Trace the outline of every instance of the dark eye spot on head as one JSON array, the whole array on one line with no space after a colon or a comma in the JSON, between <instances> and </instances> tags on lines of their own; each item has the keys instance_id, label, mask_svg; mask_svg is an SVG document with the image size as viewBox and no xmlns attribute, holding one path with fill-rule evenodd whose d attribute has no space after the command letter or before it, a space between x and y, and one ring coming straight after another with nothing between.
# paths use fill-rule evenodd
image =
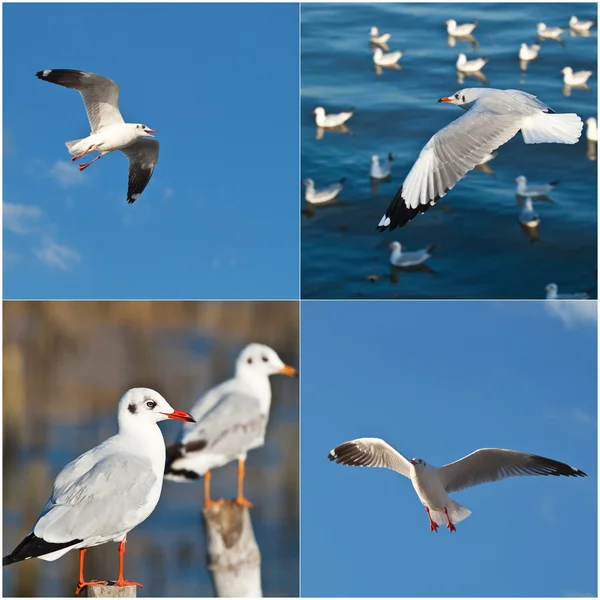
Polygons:
<instances>
[{"instance_id":1,"label":"dark eye spot on head","mask_svg":"<svg viewBox=\"0 0 600 600\"><path fill-rule=\"evenodd\" d=\"M262 356L263 363L264 362L268 362L268 358L266 356Z\"/></svg>"},{"instance_id":2,"label":"dark eye spot on head","mask_svg":"<svg viewBox=\"0 0 600 600\"><path fill-rule=\"evenodd\" d=\"M455 98L458 99L459 98L459 94L457 94L459 93L455 94Z\"/></svg>"},{"instance_id":3,"label":"dark eye spot on head","mask_svg":"<svg viewBox=\"0 0 600 600\"><path fill-rule=\"evenodd\" d=\"M253 363L253 359L252 358L248 358L247 361L248 364L252 364Z\"/></svg>"},{"instance_id":4,"label":"dark eye spot on head","mask_svg":"<svg viewBox=\"0 0 600 600\"><path fill-rule=\"evenodd\" d=\"M156 401L152 400L147 400L146 403L147 408L151 410L153 410L156 406L157 405Z\"/></svg>"},{"instance_id":5,"label":"dark eye spot on head","mask_svg":"<svg viewBox=\"0 0 600 600\"><path fill-rule=\"evenodd\" d=\"M465 102L465 97L463 94L462 99L462 101Z\"/></svg>"},{"instance_id":6,"label":"dark eye spot on head","mask_svg":"<svg viewBox=\"0 0 600 600\"><path fill-rule=\"evenodd\" d=\"M128 409L131 414L135 414L137 409L136 405L132 403L128 405Z\"/></svg>"}]
</instances>

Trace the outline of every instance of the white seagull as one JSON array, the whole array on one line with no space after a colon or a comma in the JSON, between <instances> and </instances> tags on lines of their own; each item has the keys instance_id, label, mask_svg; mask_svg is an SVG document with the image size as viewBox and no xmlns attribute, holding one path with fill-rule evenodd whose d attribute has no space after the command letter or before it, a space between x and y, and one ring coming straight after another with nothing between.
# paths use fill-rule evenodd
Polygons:
<instances>
[{"instance_id":1,"label":"white seagull","mask_svg":"<svg viewBox=\"0 0 600 600\"><path fill-rule=\"evenodd\" d=\"M545 23L541 22L542 23L537 23L536 28L537 33L540 38L553 39L557 40L561 37L559 36L564 32L564 28L554 27L547 27Z\"/></svg>"},{"instance_id":2,"label":"white seagull","mask_svg":"<svg viewBox=\"0 0 600 600\"><path fill-rule=\"evenodd\" d=\"M543 289L546 293L546 300L578 300L589 299L592 293L588 292L565 294L558 294L558 286L554 283L550 283Z\"/></svg>"},{"instance_id":3,"label":"white seagull","mask_svg":"<svg viewBox=\"0 0 600 600\"><path fill-rule=\"evenodd\" d=\"M587 129L586 134L587 140L594 142L598 142L598 135L597 122L595 118L591 117L586 120Z\"/></svg>"},{"instance_id":4,"label":"white seagull","mask_svg":"<svg viewBox=\"0 0 600 600\"><path fill-rule=\"evenodd\" d=\"M196 402L190 411L197 422L192 425L184 425L177 443L167 448L167 461L164 478L178 482L196 481L204 476L205 509L223 501L212 501L210 494L211 471L234 460L238 460L238 489L236 501L239 505L251 507L251 502L245 498L243 491L246 458L248 451L263 446L271 403L271 390L269 375L278 374L297 377L296 369L284 364L275 351L268 346L254 343L249 345L242 351L237 359L234 378L211 389Z\"/></svg>"},{"instance_id":5,"label":"white seagull","mask_svg":"<svg viewBox=\"0 0 600 600\"><path fill-rule=\"evenodd\" d=\"M373 60L376 65L381 66L389 66L394 65L403 57L403 52L399 51L396 51L388 53L384 53L381 48L375 48L373 55Z\"/></svg>"},{"instance_id":6,"label":"white seagull","mask_svg":"<svg viewBox=\"0 0 600 600\"><path fill-rule=\"evenodd\" d=\"M315 114L316 125L321 128L332 128L341 126L353 116L353 111L349 111L333 114L326 114L324 107L318 107L314 109L313 114Z\"/></svg>"},{"instance_id":7,"label":"white seagull","mask_svg":"<svg viewBox=\"0 0 600 600\"><path fill-rule=\"evenodd\" d=\"M134 388L125 393L118 404L118 433L66 465L56 478L51 496L31 531L11 553L3 558L3 566L36 557L48 561L54 561L72 549L79 549L80 567L76 594L89 585L105 584L105 581L85 581L83 576L84 556L87 548L109 542L119 542L119 574L115 586L142 585L123 579L123 561L127 533L145 520L155 509L161 492L165 462L165 443L157 422L167 419L174 419L193 422L193 418L185 412L173 409L158 392L145 388Z\"/></svg>"},{"instance_id":8,"label":"white seagull","mask_svg":"<svg viewBox=\"0 0 600 600\"><path fill-rule=\"evenodd\" d=\"M533 95L517 90L505 90L478 88L468 88L456 92L453 96L441 98L437 102L453 103L467 112L435 134L425 146L377 227L379 231L391 230L403 226L420 213L424 212L448 192L469 171L479 164L485 156L505 143L521 131L525 143L561 143L574 144L579 140L583 126L581 119L575 114L557 114Z\"/></svg>"},{"instance_id":9,"label":"white seagull","mask_svg":"<svg viewBox=\"0 0 600 600\"><path fill-rule=\"evenodd\" d=\"M534 228L538 226L540 222L540 218L536 211L533 208L532 202L531 198L525 198L524 206L519 216L519 220L522 225L529 228Z\"/></svg>"},{"instance_id":10,"label":"white seagull","mask_svg":"<svg viewBox=\"0 0 600 600\"><path fill-rule=\"evenodd\" d=\"M462 37L470 35L477 25L477 22L462 24L458 25L454 19L450 19L445 22L447 29L447 33L452 36L457 37Z\"/></svg>"},{"instance_id":11,"label":"white seagull","mask_svg":"<svg viewBox=\"0 0 600 600\"><path fill-rule=\"evenodd\" d=\"M522 43L519 50L519 59L525 61L530 61L535 60L538 56L539 51L541 46L537 44L533 44L530 46L524 43Z\"/></svg>"},{"instance_id":12,"label":"white seagull","mask_svg":"<svg viewBox=\"0 0 600 600\"><path fill-rule=\"evenodd\" d=\"M547 184L535 185L527 185L527 180L525 176L521 175L514 179L514 182L517 183L516 194L519 196L532 198L535 197L542 197L548 195L559 183L558 179Z\"/></svg>"},{"instance_id":13,"label":"white seagull","mask_svg":"<svg viewBox=\"0 0 600 600\"><path fill-rule=\"evenodd\" d=\"M314 182L312 179L308 178L303 181L305 185L305 200L310 204L322 204L333 201L339 194L342 191L345 178L340 179L339 181L321 189L315 189Z\"/></svg>"},{"instance_id":14,"label":"white seagull","mask_svg":"<svg viewBox=\"0 0 600 600\"><path fill-rule=\"evenodd\" d=\"M581 21L575 16L571 16L569 21L569 25L571 29L572 29L576 32L587 32L594 24L594 22L590 20L586 21Z\"/></svg>"},{"instance_id":15,"label":"white seagull","mask_svg":"<svg viewBox=\"0 0 600 600\"><path fill-rule=\"evenodd\" d=\"M372 156L370 172L370 177L373 179L384 179L388 178L391 174L391 169L394 158L390 152L386 161L381 163L377 155Z\"/></svg>"},{"instance_id":16,"label":"white seagull","mask_svg":"<svg viewBox=\"0 0 600 600\"><path fill-rule=\"evenodd\" d=\"M478 72L489 62L489 58L479 58L471 60L467 60L465 53L460 53L456 63L456 67L459 71L467 73Z\"/></svg>"},{"instance_id":17,"label":"white seagull","mask_svg":"<svg viewBox=\"0 0 600 600\"><path fill-rule=\"evenodd\" d=\"M374 44L385 44L391 37L391 33L387 33L379 34L378 27L371 27L370 32L370 42Z\"/></svg>"},{"instance_id":18,"label":"white seagull","mask_svg":"<svg viewBox=\"0 0 600 600\"><path fill-rule=\"evenodd\" d=\"M97 74L75 70L58 69L41 71L35 74L39 79L77 90L83 99L92 133L86 138L70 141L65 143L70 154L75 156L70 160L75 161L92 152L100 154L88 163L79 165L80 172L106 154L118 150L127 156L129 163L127 202L132 203L141 195L151 178L157 162L159 153L159 144L151 133L158 131L142 124L125 123L118 107L119 87L114 81Z\"/></svg>"},{"instance_id":19,"label":"white seagull","mask_svg":"<svg viewBox=\"0 0 600 600\"><path fill-rule=\"evenodd\" d=\"M421 264L428 260L432 256L431 251L433 247L429 246L425 249L409 252L403 252L401 242L394 241L389 244L390 256L390 262L392 266L403 268L416 266Z\"/></svg>"},{"instance_id":20,"label":"white seagull","mask_svg":"<svg viewBox=\"0 0 600 600\"><path fill-rule=\"evenodd\" d=\"M583 71L573 72L572 68L567 66L562 69L563 79L564 84L570 86L584 86L593 72L584 70Z\"/></svg>"},{"instance_id":21,"label":"white seagull","mask_svg":"<svg viewBox=\"0 0 600 600\"><path fill-rule=\"evenodd\" d=\"M450 531L456 531L455 524L467 518L472 512L450 498L449 494L482 484L501 480L508 477L530 475L543 475L583 477L588 476L583 471L563 463L536 455L503 449L480 449L454 462L438 468L428 464L421 457L409 460L384 440L377 438L361 438L339 445L328 454L328 459L337 463L352 466L382 467L393 470L410 479L417 494L428 514L431 531L437 531L440 522L445 520Z\"/></svg>"}]
</instances>

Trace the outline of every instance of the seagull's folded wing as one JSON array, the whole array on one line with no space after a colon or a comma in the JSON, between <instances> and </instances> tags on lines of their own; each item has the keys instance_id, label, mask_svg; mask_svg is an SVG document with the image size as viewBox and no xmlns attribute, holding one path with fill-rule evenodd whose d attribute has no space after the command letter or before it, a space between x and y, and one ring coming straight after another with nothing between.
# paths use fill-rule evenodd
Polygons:
<instances>
[{"instance_id":1,"label":"seagull's folded wing","mask_svg":"<svg viewBox=\"0 0 600 600\"><path fill-rule=\"evenodd\" d=\"M361 438L341 444L328 453L328 459L337 463L352 466L363 466L388 468L410 478L410 462L398 451L385 441L379 438Z\"/></svg>"},{"instance_id":2,"label":"seagull's folded wing","mask_svg":"<svg viewBox=\"0 0 600 600\"><path fill-rule=\"evenodd\" d=\"M141 195L151 178L157 162L159 154L159 142L153 139L147 138L141 138L136 142L120 150L128 157L130 163L129 170L127 202L132 204Z\"/></svg>"},{"instance_id":3,"label":"seagull's folded wing","mask_svg":"<svg viewBox=\"0 0 600 600\"><path fill-rule=\"evenodd\" d=\"M578 469L557 461L539 456L505 449L480 449L459 460L439 468L438 474L447 492L451 493L481 484L496 481L515 476L530 476L543 475L583 477L587 475Z\"/></svg>"}]
</instances>

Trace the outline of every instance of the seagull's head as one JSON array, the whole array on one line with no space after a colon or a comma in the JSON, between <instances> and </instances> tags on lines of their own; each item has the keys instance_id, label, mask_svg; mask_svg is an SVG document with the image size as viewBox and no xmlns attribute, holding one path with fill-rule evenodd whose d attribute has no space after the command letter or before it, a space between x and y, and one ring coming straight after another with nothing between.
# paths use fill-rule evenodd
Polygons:
<instances>
[{"instance_id":1,"label":"seagull's head","mask_svg":"<svg viewBox=\"0 0 600 600\"><path fill-rule=\"evenodd\" d=\"M465 88L457 92L452 96L439 98L438 102L445 103L452 103L465 110L469 109L474 102L483 94L486 93L485 88Z\"/></svg>"},{"instance_id":2,"label":"seagull's head","mask_svg":"<svg viewBox=\"0 0 600 600\"><path fill-rule=\"evenodd\" d=\"M522 175L520 175L514 179L514 183L525 185L526 183L526 177Z\"/></svg>"},{"instance_id":3,"label":"seagull's head","mask_svg":"<svg viewBox=\"0 0 600 600\"><path fill-rule=\"evenodd\" d=\"M138 426L144 423L154 423L168 419L172 419L190 422L195 422L194 418L186 412L174 409L170 405L163 396L154 390L147 388L134 388L127 391L120 400L118 410L118 415L119 427L125 427Z\"/></svg>"},{"instance_id":4,"label":"seagull's head","mask_svg":"<svg viewBox=\"0 0 600 600\"><path fill-rule=\"evenodd\" d=\"M149 128L149 127L143 124L136 124L135 126L138 131L140 137L156 137L150 134L157 132L157 130Z\"/></svg>"},{"instance_id":5,"label":"seagull's head","mask_svg":"<svg viewBox=\"0 0 600 600\"><path fill-rule=\"evenodd\" d=\"M371 161L372 159L372 163L377 163L379 162L379 158L378 155L373 155Z\"/></svg>"},{"instance_id":6,"label":"seagull's head","mask_svg":"<svg viewBox=\"0 0 600 600\"><path fill-rule=\"evenodd\" d=\"M307 178L302 181L302 183L306 186L314 186L314 182L312 179L308 178Z\"/></svg>"},{"instance_id":7,"label":"seagull's head","mask_svg":"<svg viewBox=\"0 0 600 600\"><path fill-rule=\"evenodd\" d=\"M546 293L548 298L555 298L558 292L558 288L557 284L553 283L549 283L544 289Z\"/></svg>"},{"instance_id":8,"label":"seagull's head","mask_svg":"<svg viewBox=\"0 0 600 600\"><path fill-rule=\"evenodd\" d=\"M536 27L537 31L543 31L547 28L545 23L541 22L539 23L537 23Z\"/></svg>"},{"instance_id":9,"label":"seagull's head","mask_svg":"<svg viewBox=\"0 0 600 600\"><path fill-rule=\"evenodd\" d=\"M378 34L378 28L376 27L371 27L370 31L370 35L373 36L377 36Z\"/></svg>"},{"instance_id":10,"label":"seagull's head","mask_svg":"<svg viewBox=\"0 0 600 600\"><path fill-rule=\"evenodd\" d=\"M412 465L416 472L422 472L427 466L427 464L423 459L419 458L414 458L410 460L410 464Z\"/></svg>"},{"instance_id":11,"label":"seagull's head","mask_svg":"<svg viewBox=\"0 0 600 600\"><path fill-rule=\"evenodd\" d=\"M597 123L595 118L593 117L591 117L586 120L586 124L589 126L595 127Z\"/></svg>"},{"instance_id":12,"label":"seagull's head","mask_svg":"<svg viewBox=\"0 0 600 600\"><path fill-rule=\"evenodd\" d=\"M323 116L325 115L325 111L323 107L317 107L313 110L313 114L317 115L318 116Z\"/></svg>"},{"instance_id":13,"label":"seagull's head","mask_svg":"<svg viewBox=\"0 0 600 600\"><path fill-rule=\"evenodd\" d=\"M573 73L572 68L567 66L568 67L564 67L561 71L561 74L565 75L569 75Z\"/></svg>"},{"instance_id":14,"label":"seagull's head","mask_svg":"<svg viewBox=\"0 0 600 600\"><path fill-rule=\"evenodd\" d=\"M388 247L391 252L397 251L401 251L401 243L397 241L392 241L389 245Z\"/></svg>"},{"instance_id":15,"label":"seagull's head","mask_svg":"<svg viewBox=\"0 0 600 600\"><path fill-rule=\"evenodd\" d=\"M275 374L281 374L293 377L297 377L297 370L293 367L286 365L274 350L268 346L256 343L252 343L245 347L238 357L236 365L236 375L249 376L269 376Z\"/></svg>"},{"instance_id":16,"label":"seagull's head","mask_svg":"<svg viewBox=\"0 0 600 600\"><path fill-rule=\"evenodd\" d=\"M454 19L450 19L444 22L447 27L454 27L458 24L457 23Z\"/></svg>"},{"instance_id":17,"label":"seagull's head","mask_svg":"<svg viewBox=\"0 0 600 600\"><path fill-rule=\"evenodd\" d=\"M572 26L578 23L578 20L576 16L571 16L569 21L569 25Z\"/></svg>"}]
</instances>

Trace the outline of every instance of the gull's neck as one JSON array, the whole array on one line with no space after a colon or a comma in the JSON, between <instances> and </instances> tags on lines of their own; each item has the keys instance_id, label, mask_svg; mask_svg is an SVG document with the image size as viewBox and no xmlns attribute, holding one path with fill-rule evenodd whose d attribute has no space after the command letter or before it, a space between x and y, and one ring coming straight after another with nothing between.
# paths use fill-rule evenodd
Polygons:
<instances>
[{"instance_id":1,"label":"gull's neck","mask_svg":"<svg viewBox=\"0 0 600 600\"><path fill-rule=\"evenodd\" d=\"M271 388L269 378L265 373L258 372L245 363L237 364L236 371L236 379L244 384L257 394L260 399L270 403L271 397Z\"/></svg>"}]
</instances>

